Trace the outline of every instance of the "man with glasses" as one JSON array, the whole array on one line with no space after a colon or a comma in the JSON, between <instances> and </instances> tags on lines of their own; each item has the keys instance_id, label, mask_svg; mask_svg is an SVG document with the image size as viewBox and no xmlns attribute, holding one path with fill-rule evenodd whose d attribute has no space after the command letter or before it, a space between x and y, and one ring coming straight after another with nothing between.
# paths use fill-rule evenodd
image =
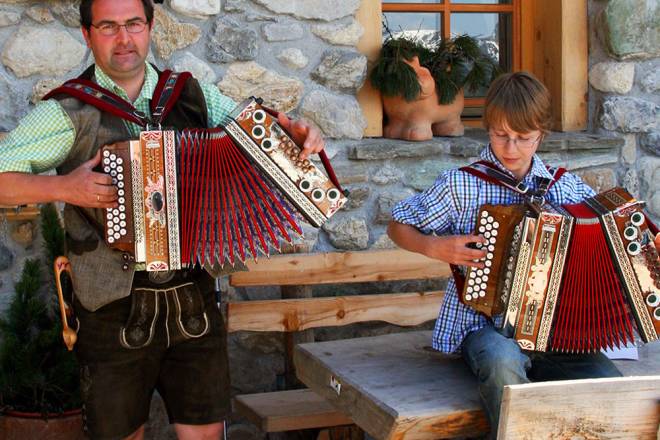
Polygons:
<instances>
[{"instance_id":1,"label":"man with glasses","mask_svg":"<svg viewBox=\"0 0 660 440\"><path fill-rule=\"evenodd\" d=\"M154 388L158 390L166 404L168 415L180 439L219 439L223 432L223 421L229 409L229 389L224 325L213 295L212 278L202 270L178 271L159 279L134 270L134 264L121 264L122 254L111 250L104 244L102 227L94 219L104 218L104 209L118 207L118 191L108 175L94 171L100 162L99 147L121 140L138 138L141 127L65 95L39 103L0 144L0 204L10 205L65 201L64 216L69 254L73 264L76 301L74 307L81 323L76 351L81 367L81 385L86 425L93 439L142 439ZM96 62L80 76L127 101L137 110L147 115L160 73L145 61L150 47L154 9L151 0L82 0L80 6L82 34ZM163 124L179 129L216 127L235 106L233 101L219 92L217 87L188 79ZM292 121L280 114L279 122L303 148L302 158L321 151L324 145L319 130L301 121ZM57 167L58 175L36 175Z\"/></svg>"},{"instance_id":2,"label":"man with glasses","mask_svg":"<svg viewBox=\"0 0 660 440\"><path fill-rule=\"evenodd\" d=\"M447 353L460 353L477 378L482 402L490 423L492 439L497 436L501 399L504 385L525 383L533 381L621 376L613 363L602 354L567 355L552 353L524 353L513 339L506 338L496 330L493 321L459 301L455 280L451 278L434 331L432 344L435 349ZM483 236L473 234L475 220L481 206L486 204L507 205L524 203L523 196L517 192L458 169L442 173L429 189L397 204L393 210L393 218L388 227L388 234L396 244L405 249L456 265L483 268L486 251L469 245L487 242ZM535 152L551 127L550 96L545 86L533 76L524 72L501 75L491 85L485 101L484 122L491 142L481 153L480 160L487 162L517 185L523 185L535 192L546 178L553 180L553 175ZM550 188L545 195L546 200L556 205L579 203L595 192L574 174L564 173ZM654 241L660 249L660 233Z\"/></svg>"}]
</instances>

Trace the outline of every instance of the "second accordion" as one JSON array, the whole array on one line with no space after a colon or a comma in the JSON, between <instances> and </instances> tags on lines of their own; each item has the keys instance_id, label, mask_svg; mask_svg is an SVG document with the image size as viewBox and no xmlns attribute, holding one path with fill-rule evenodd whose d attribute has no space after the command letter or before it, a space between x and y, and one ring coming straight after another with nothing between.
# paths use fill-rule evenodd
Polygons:
<instances>
[{"instance_id":1,"label":"second accordion","mask_svg":"<svg viewBox=\"0 0 660 440\"><path fill-rule=\"evenodd\" d=\"M175 270L196 265L222 265L262 254L269 255L270 249L279 250L282 241L291 243L293 235L302 235L302 229L297 219L299 213L313 226L320 226L348 201L341 190L309 160L299 158L300 149L259 101L250 99L237 107L219 129L192 129L180 131L160 130L142 131L139 140L120 142L102 147L102 170L110 175L118 189L119 207L106 210L105 239L109 247L121 250L147 271Z\"/></svg>"},{"instance_id":2,"label":"second accordion","mask_svg":"<svg viewBox=\"0 0 660 440\"><path fill-rule=\"evenodd\" d=\"M643 205L622 188L615 188L573 205L532 207L520 205L484 205L478 214L475 234L486 237L484 268L469 268L460 297L461 302L491 317L500 315L502 334L516 339L521 348L527 350L581 353L622 346L634 340L637 333L645 343L658 339L660 332L660 264L649 222L642 211Z\"/></svg>"}]
</instances>

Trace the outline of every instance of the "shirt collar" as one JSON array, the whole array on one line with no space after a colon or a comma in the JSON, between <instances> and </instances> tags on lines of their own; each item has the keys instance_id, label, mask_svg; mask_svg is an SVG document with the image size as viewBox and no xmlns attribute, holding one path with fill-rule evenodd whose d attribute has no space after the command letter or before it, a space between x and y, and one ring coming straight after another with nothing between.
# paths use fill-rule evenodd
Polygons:
<instances>
[{"instance_id":1,"label":"shirt collar","mask_svg":"<svg viewBox=\"0 0 660 440\"><path fill-rule=\"evenodd\" d=\"M524 178L523 181L532 181L532 176L536 176L546 178L553 179L552 174L547 169L540 157L535 153L532 159L532 165L530 170ZM500 170L515 178L512 172L502 165L493 152L490 145L484 148L480 154L480 159L493 163Z\"/></svg>"},{"instance_id":2,"label":"shirt collar","mask_svg":"<svg viewBox=\"0 0 660 440\"><path fill-rule=\"evenodd\" d=\"M139 95L133 104L136 106L142 101L151 99L158 81L158 74L152 65L145 62L145 80ZM95 78L98 85L112 92L130 102L127 93L119 86L97 65L95 65Z\"/></svg>"}]
</instances>

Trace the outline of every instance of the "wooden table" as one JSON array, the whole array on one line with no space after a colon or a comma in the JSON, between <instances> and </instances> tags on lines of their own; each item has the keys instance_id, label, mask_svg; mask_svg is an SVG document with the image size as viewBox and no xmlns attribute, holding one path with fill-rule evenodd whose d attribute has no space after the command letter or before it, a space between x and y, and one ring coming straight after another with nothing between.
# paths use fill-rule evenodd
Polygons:
<instances>
[{"instance_id":1,"label":"wooden table","mask_svg":"<svg viewBox=\"0 0 660 440\"><path fill-rule=\"evenodd\" d=\"M450 357L428 349L431 339L431 331L417 331L380 336L297 345L294 355L297 376L309 387L352 418L357 425L377 439L410 439L437 438L484 433L488 428L479 401L476 380L460 358Z\"/></svg>"},{"instance_id":2,"label":"wooden table","mask_svg":"<svg viewBox=\"0 0 660 440\"><path fill-rule=\"evenodd\" d=\"M378 440L391 439L430 439L477 435L486 432L488 428L479 400L475 378L461 359L430 351L431 331L415 331L381 336L302 344L296 347L294 357L298 378L310 388L346 414L360 427ZM617 367L626 375L660 375L660 342L643 347L640 352L640 361L616 361Z\"/></svg>"}]
</instances>

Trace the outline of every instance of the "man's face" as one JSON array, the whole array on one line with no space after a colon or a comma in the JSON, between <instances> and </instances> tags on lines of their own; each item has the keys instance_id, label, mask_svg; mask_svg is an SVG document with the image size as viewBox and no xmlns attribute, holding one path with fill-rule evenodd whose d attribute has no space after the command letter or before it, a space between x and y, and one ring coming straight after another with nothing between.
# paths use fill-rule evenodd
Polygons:
<instances>
[{"instance_id":1,"label":"man's face","mask_svg":"<svg viewBox=\"0 0 660 440\"><path fill-rule=\"evenodd\" d=\"M98 26L117 24L122 25L139 20L147 22L141 0L95 0L92 5L92 25L89 30L83 28L82 32L88 46L92 50L97 65L114 80L128 79L139 73L144 67L144 63L149 50L151 31L151 22L139 33L129 33L125 26L119 27L119 32L114 35L104 35Z\"/></svg>"}]
</instances>

